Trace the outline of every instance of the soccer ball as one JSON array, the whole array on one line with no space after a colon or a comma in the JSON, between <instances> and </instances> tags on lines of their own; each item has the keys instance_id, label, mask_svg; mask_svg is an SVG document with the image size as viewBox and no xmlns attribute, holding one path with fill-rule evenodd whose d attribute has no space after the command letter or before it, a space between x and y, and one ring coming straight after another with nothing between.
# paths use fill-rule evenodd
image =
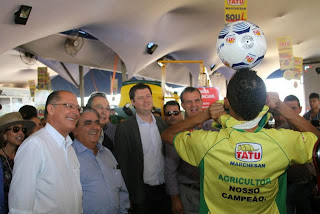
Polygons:
<instances>
[{"instance_id":1,"label":"soccer ball","mask_svg":"<svg viewBox=\"0 0 320 214\"><path fill-rule=\"evenodd\" d=\"M260 63L264 57L266 52L267 48L266 40L263 33L258 26L252 23L244 21L239 21L228 24L220 33L218 37L216 46L217 48L217 53L219 57L225 66L238 70L242 68L252 68Z\"/></svg>"}]
</instances>

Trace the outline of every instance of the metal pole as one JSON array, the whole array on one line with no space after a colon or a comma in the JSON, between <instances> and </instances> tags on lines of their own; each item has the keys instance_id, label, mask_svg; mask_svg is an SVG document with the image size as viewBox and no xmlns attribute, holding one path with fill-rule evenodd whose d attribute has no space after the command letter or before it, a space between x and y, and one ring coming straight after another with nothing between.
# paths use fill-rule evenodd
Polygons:
<instances>
[{"instance_id":1,"label":"metal pole","mask_svg":"<svg viewBox=\"0 0 320 214\"><path fill-rule=\"evenodd\" d=\"M80 91L81 107L85 106L84 105L84 79L83 70L83 66L79 65L79 73L80 87Z\"/></svg>"},{"instance_id":2,"label":"metal pole","mask_svg":"<svg viewBox=\"0 0 320 214\"><path fill-rule=\"evenodd\" d=\"M63 67L67 74L73 82L77 87L77 88L81 88L80 87L75 80L67 68L63 62L60 62L61 66Z\"/></svg>"},{"instance_id":3,"label":"metal pole","mask_svg":"<svg viewBox=\"0 0 320 214\"><path fill-rule=\"evenodd\" d=\"M161 74L161 86L163 95L165 98L165 92L166 92L165 88L166 80L166 64L164 64L162 65Z\"/></svg>"},{"instance_id":4,"label":"metal pole","mask_svg":"<svg viewBox=\"0 0 320 214\"><path fill-rule=\"evenodd\" d=\"M122 82L127 81L126 68L126 67L123 61L121 59L121 66L122 78Z\"/></svg>"}]
</instances>

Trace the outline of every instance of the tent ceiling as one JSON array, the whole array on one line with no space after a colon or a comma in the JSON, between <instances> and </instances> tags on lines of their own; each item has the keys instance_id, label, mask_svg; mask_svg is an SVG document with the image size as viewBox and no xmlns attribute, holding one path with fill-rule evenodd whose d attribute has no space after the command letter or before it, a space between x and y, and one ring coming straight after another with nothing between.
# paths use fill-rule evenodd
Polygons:
<instances>
[{"instance_id":1,"label":"tent ceiling","mask_svg":"<svg viewBox=\"0 0 320 214\"><path fill-rule=\"evenodd\" d=\"M224 26L224 0L203 0L199 1L191 0L170 1L156 0L99 0L95 1L75 0L62 1L36 0L21 1L3 0L1 8L0 19L1 32L0 37L0 52L1 74L0 85L26 86L26 80L36 79L36 66L44 66L39 61L33 65L27 65L20 60L19 52L11 50L19 46L37 55L46 60L52 60L84 65L90 67L113 70L115 53L117 53L125 64L129 77L136 75L160 79L161 68L154 62L169 53L177 60L203 60L208 70L211 64L216 64L216 70L224 67L217 56L215 44L218 33ZM267 1L257 0L248 0L248 20L258 25L266 35L268 47L268 51L262 63L255 68L261 77L265 78L279 67L276 38L286 36L292 36L294 55L309 60L319 59L320 55L319 35L320 31L318 27L320 0L311 0L307 2L298 0ZM85 39L84 46L74 58L66 54L63 46L66 36L58 33L77 28L81 28L99 40ZM185 85L189 84L189 70L193 75L195 81L199 70L186 65L169 65L167 71L167 81ZM22 3L33 7L27 25L15 25L13 21L13 15ZM156 51L151 55L145 53L146 45L151 41L159 45Z\"/></svg>"}]
</instances>

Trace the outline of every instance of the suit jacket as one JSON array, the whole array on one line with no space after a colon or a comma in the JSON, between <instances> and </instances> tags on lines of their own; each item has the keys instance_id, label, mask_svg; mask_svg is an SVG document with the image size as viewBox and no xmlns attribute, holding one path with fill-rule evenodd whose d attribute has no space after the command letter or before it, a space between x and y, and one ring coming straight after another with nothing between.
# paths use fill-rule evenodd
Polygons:
<instances>
[{"instance_id":1,"label":"suit jacket","mask_svg":"<svg viewBox=\"0 0 320 214\"><path fill-rule=\"evenodd\" d=\"M122 174L128 190L131 203L136 204L142 204L145 200L145 187L143 178L144 166L144 160L143 149L138 125L135 114L127 120L119 124L116 130L115 138L114 155L116 158L120 167ZM160 134L167 128L167 124L165 122L162 118L155 116L157 125L159 130Z\"/></svg>"}]
</instances>

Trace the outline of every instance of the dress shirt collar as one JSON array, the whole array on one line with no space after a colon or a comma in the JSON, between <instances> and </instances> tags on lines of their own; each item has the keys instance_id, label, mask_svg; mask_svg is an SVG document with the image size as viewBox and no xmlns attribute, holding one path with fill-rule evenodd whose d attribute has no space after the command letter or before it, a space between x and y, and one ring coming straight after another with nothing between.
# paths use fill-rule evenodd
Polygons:
<instances>
[{"instance_id":1,"label":"dress shirt collar","mask_svg":"<svg viewBox=\"0 0 320 214\"><path fill-rule=\"evenodd\" d=\"M150 124L147 122L142 120L138 114L136 114L136 117L138 125L142 125L147 123ZM156 120L153 114L150 112L152 119L152 123L149 125L155 125L156 124Z\"/></svg>"},{"instance_id":2,"label":"dress shirt collar","mask_svg":"<svg viewBox=\"0 0 320 214\"><path fill-rule=\"evenodd\" d=\"M104 131L101 127L101 131L100 136L98 142L98 144L102 144L102 143L104 139Z\"/></svg>"},{"instance_id":3,"label":"dress shirt collar","mask_svg":"<svg viewBox=\"0 0 320 214\"><path fill-rule=\"evenodd\" d=\"M50 123L47 123L45 127L45 128L48 132L51 136L52 134L53 139L55 139L55 141L59 146L67 148L72 144L72 141L69 135L65 138L52 126L51 125Z\"/></svg>"},{"instance_id":4,"label":"dress shirt collar","mask_svg":"<svg viewBox=\"0 0 320 214\"><path fill-rule=\"evenodd\" d=\"M87 150L93 153L93 151L82 144L79 140L75 139L74 138L73 144L76 151L77 149L77 153L81 153L87 151ZM98 152L100 152L101 149L102 151L102 145L99 143L97 143Z\"/></svg>"}]
</instances>

